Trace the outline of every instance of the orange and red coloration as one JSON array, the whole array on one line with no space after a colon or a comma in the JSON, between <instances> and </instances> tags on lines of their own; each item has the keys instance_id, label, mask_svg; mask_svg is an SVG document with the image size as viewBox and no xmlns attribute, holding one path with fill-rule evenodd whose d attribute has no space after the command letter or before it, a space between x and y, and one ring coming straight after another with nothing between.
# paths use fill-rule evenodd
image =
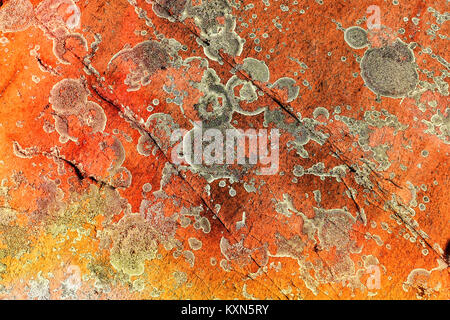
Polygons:
<instances>
[{"instance_id":1,"label":"orange and red coloration","mask_svg":"<svg viewBox=\"0 0 450 320\"><path fill-rule=\"evenodd\" d=\"M189 299L449 299L449 169L450 117L448 83L448 5L446 1L373 1L380 13L378 28L367 28L371 17L362 1L135 0L94 1L54 0L8 0L0 2L0 296L10 299ZM178 128L190 130L198 120L211 129L279 129L279 171L273 175L258 175L261 165L212 168L173 163L171 155L176 145L170 134Z\"/></svg>"}]
</instances>

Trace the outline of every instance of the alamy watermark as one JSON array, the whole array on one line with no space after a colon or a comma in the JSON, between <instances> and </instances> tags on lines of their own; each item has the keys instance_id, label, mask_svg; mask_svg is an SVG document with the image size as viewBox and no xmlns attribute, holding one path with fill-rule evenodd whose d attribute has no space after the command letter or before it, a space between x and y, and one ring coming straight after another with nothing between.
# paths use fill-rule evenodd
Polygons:
<instances>
[{"instance_id":1,"label":"alamy watermark","mask_svg":"<svg viewBox=\"0 0 450 320\"><path fill-rule=\"evenodd\" d=\"M381 271L379 266L375 265L371 265L366 269L366 273L371 275L367 279L366 283L366 287L370 290L377 290L381 288Z\"/></svg>"},{"instance_id":2,"label":"alamy watermark","mask_svg":"<svg viewBox=\"0 0 450 320\"><path fill-rule=\"evenodd\" d=\"M60 0L53 5L53 8L57 10L60 9L64 9L65 5L65 9L64 14L66 14L67 20L66 18L65 23L69 29L73 29L77 28L80 24L81 16L81 12L77 5L71 0Z\"/></svg>"},{"instance_id":3,"label":"alamy watermark","mask_svg":"<svg viewBox=\"0 0 450 320\"><path fill-rule=\"evenodd\" d=\"M377 30L381 28L381 11L379 6L375 5L371 5L367 8L366 13L370 15L367 18L367 28L370 30L376 29Z\"/></svg>"},{"instance_id":4,"label":"alamy watermark","mask_svg":"<svg viewBox=\"0 0 450 320\"><path fill-rule=\"evenodd\" d=\"M190 130L180 129L175 130L171 136L171 143L178 142L172 151L171 155L173 163L178 164L185 163L192 166L202 166L211 167L215 165L260 165L259 170L259 174L264 175L273 175L277 173L279 168L279 139L280 135L278 129L271 129L270 132L266 129L249 129L245 130L233 128L220 129L214 128L203 128L202 122L194 122L194 128Z\"/></svg>"}]
</instances>

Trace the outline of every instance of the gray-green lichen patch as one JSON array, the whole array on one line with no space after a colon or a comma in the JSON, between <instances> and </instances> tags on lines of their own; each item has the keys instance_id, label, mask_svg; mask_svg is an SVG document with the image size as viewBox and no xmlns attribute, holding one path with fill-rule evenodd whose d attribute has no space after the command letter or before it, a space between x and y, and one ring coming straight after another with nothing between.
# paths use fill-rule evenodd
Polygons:
<instances>
[{"instance_id":1,"label":"gray-green lichen patch","mask_svg":"<svg viewBox=\"0 0 450 320\"><path fill-rule=\"evenodd\" d=\"M279 79L273 84L272 88L279 88L287 91L287 98L286 102L291 102L297 98L299 93L299 88L300 87L296 86L296 82L294 79L287 77L283 77Z\"/></svg>"},{"instance_id":2,"label":"gray-green lichen patch","mask_svg":"<svg viewBox=\"0 0 450 320\"><path fill-rule=\"evenodd\" d=\"M295 122L287 122L286 113L278 109L272 111L272 110L267 109L264 114L264 126L268 126L271 122L278 128L285 131L293 136L295 139L289 141L287 145L290 149L296 149L297 154L303 158L308 158L309 155L304 146L312 140L322 146L330 136L315 128L322 123L307 117L301 119L299 115Z\"/></svg>"},{"instance_id":3,"label":"gray-green lichen patch","mask_svg":"<svg viewBox=\"0 0 450 320\"><path fill-rule=\"evenodd\" d=\"M165 18L173 22L180 18L185 8L187 0L163 0L153 1L147 0L145 1L152 4L152 9L157 16Z\"/></svg>"},{"instance_id":4,"label":"gray-green lichen patch","mask_svg":"<svg viewBox=\"0 0 450 320\"><path fill-rule=\"evenodd\" d=\"M124 82L128 87L127 91L136 91L150 83L152 75L159 70L165 69L173 62L169 53L169 50L166 45L156 41L150 40L152 41L145 41L138 44L132 48L127 47L115 54L108 64L108 68L116 59L120 58L124 61L130 61L135 65L135 69L131 69Z\"/></svg>"},{"instance_id":5,"label":"gray-green lichen patch","mask_svg":"<svg viewBox=\"0 0 450 320\"><path fill-rule=\"evenodd\" d=\"M239 37L237 33L234 31L236 26L236 22L234 17L230 15L225 15L225 25L219 33L210 35L208 41L208 42L203 41L198 38L198 43L204 47L205 55L212 60L222 63L222 58L219 52L221 50L225 53L232 56L238 56L241 54L245 40Z\"/></svg>"},{"instance_id":6,"label":"gray-green lichen patch","mask_svg":"<svg viewBox=\"0 0 450 320\"><path fill-rule=\"evenodd\" d=\"M141 275L144 271L144 265L146 260L150 260L156 258L159 240L161 235L153 228L149 224L142 215L134 214L123 218L113 229L109 230L105 233L106 240L109 236L113 244L111 251L110 261L112 265L116 270L121 271L130 276Z\"/></svg>"},{"instance_id":7,"label":"gray-green lichen patch","mask_svg":"<svg viewBox=\"0 0 450 320\"><path fill-rule=\"evenodd\" d=\"M71 127L68 120L68 116L76 116L81 124L92 128L92 133L101 132L105 129L107 118L103 108L98 104L87 99L90 93L86 86L84 79L71 79L67 78L60 81L54 85L50 92L49 101L54 111L53 117L55 120L54 128L60 134L60 143L65 143L70 140L77 141L78 138L70 135Z\"/></svg>"},{"instance_id":8,"label":"gray-green lichen patch","mask_svg":"<svg viewBox=\"0 0 450 320\"><path fill-rule=\"evenodd\" d=\"M215 0L211 1L205 1L198 5L193 5L189 0L186 4L183 17L192 18L201 31L200 35L196 41L202 46L207 57L212 60L222 63L222 58L219 52L221 50L225 53L232 56L238 56L241 54L245 40L240 37L234 30L236 26L236 18L231 15L232 11L232 5L226 0ZM219 18L225 18L224 23L219 23Z\"/></svg>"},{"instance_id":9,"label":"gray-green lichen patch","mask_svg":"<svg viewBox=\"0 0 450 320\"><path fill-rule=\"evenodd\" d=\"M365 47L369 44L366 30L360 27L356 26L353 26L346 29L344 35L344 39L349 46L355 49L360 49Z\"/></svg>"},{"instance_id":10,"label":"gray-green lichen patch","mask_svg":"<svg viewBox=\"0 0 450 320\"><path fill-rule=\"evenodd\" d=\"M78 79L64 79L54 85L50 92L49 102L52 104L52 108L57 112L66 115L70 115L76 113L83 104L87 102L88 92L83 82Z\"/></svg>"},{"instance_id":11,"label":"gray-green lichen patch","mask_svg":"<svg viewBox=\"0 0 450 320\"><path fill-rule=\"evenodd\" d=\"M270 74L269 69L265 63L256 59L252 58L245 58L241 67L241 68L249 74L252 80L263 82L265 82L269 81Z\"/></svg>"},{"instance_id":12,"label":"gray-green lichen patch","mask_svg":"<svg viewBox=\"0 0 450 320\"><path fill-rule=\"evenodd\" d=\"M371 48L366 51L361 61L361 75L367 86L377 95L396 98L405 97L410 92L414 90L419 80L413 52L407 45L400 40L398 40L391 45L387 45L380 48Z\"/></svg>"},{"instance_id":13,"label":"gray-green lichen patch","mask_svg":"<svg viewBox=\"0 0 450 320\"><path fill-rule=\"evenodd\" d=\"M445 113L447 114L446 116L438 110L436 114L432 115L430 121L423 119L422 121L428 128L423 132L430 134L436 135L440 139L446 144L450 144L450 108L447 108Z\"/></svg>"},{"instance_id":14,"label":"gray-green lichen patch","mask_svg":"<svg viewBox=\"0 0 450 320\"><path fill-rule=\"evenodd\" d=\"M15 0L4 3L0 11L0 32L16 32L26 30L33 22L34 16L33 7L32 3L28 0Z\"/></svg>"},{"instance_id":15,"label":"gray-green lichen patch","mask_svg":"<svg viewBox=\"0 0 450 320\"><path fill-rule=\"evenodd\" d=\"M173 141L170 140L172 134L174 130L178 129L178 125L174 122L172 117L170 115L163 113L155 113L150 116L147 120L145 124L145 130L139 129L141 136L138 141L137 150L140 155L147 156L151 154L155 155L158 150L160 150L165 154L168 152L169 148L173 145Z\"/></svg>"}]
</instances>

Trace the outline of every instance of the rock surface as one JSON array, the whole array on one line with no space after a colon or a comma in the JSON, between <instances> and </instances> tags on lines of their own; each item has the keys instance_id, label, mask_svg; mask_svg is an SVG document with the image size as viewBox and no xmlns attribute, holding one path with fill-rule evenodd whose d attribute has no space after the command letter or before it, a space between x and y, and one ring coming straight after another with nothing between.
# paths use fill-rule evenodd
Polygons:
<instances>
[{"instance_id":1,"label":"rock surface","mask_svg":"<svg viewBox=\"0 0 450 320\"><path fill-rule=\"evenodd\" d=\"M369 9L363 1L310 0L306 1L156 0L79 1L71 0L8 0L0 2L0 296L9 299L428 299L449 299L450 206L449 193L450 112L449 103L448 5L447 1L374 1ZM218 138L253 130L261 135L240 141L234 153ZM224 156L237 156L241 150L246 161L225 163ZM267 141L268 157L261 157L261 141ZM199 147L210 154L195 155ZM197 141L209 133L209 140Z\"/></svg>"}]
</instances>

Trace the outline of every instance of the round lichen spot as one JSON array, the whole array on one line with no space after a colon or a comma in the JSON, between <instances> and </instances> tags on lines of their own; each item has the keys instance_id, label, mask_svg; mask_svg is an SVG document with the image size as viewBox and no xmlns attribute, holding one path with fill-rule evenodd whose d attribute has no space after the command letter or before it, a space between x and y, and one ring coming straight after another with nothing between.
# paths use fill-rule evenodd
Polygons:
<instances>
[{"instance_id":1,"label":"round lichen spot","mask_svg":"<svg viewBox=\"0 0 450 320\"><path fill-rule=\"evenodd\" d=\"M88 93L80 80L72 79L65 79L55 84L50 93L49 102L51 103L54 110L58 112L72 114L80 108L84 104L87 102Z\"/></svg>"},{"instance_id":2,"label":"round lichen spot","mask_svg":"<svg viewBox=\"0 0 450 320\"><path fill-rule=\"evenodd\" d=\"M293 174L296 177L300 177L304 175L304 168L302 167L303 166L297 165L294 167Z\"/></svg>"},{"instance_id":3,"label":"round lichen spot","mask_svg":"<svg viewBox=\"0 0 450 320\"><path fill-rule=\"evenodd\" d=\"M349 46L355 49L360 49L365 47L368 45L368 41L367 34L366 30L362 28L357 26L353 26L346 29L344 35L344 39Z\"/></svg>"},{"instance_id":4,"label":"round lichen spot","mask_svg":"<svg viewBox=\"0 0 450 320\"><path fill-rule=\"evenodd\" d=\"M144 192L148 193L149 192L152 190L152 185L149 183L145 183L142 188Z\"/></svg>"},{"instance_id":5,"label":"round lichen spot","mask_svg":"<svg viewBox=\"0 0 450 320\"><path fill-rule=\"evenodd\" d=\"M8 32L16 32L26 30L33 22L34 16L33 7L32 3L28 0L15 0L11 1L0 1L0 31L5 33Z\"/></svg>"},{"instance_id":6,"label":"round lichen spot","mask_svg":"<svg viewBox=\"0 0 450 320\"><path fill-rule=\"evenodd\" d=\"M414 90L418 82L418 74L416 68L414 55L411 49L404 43L398 39L393 45L389 45L379 48L368 49L365 53L361 61L361 75L367 86L375 93L382 96L397 98L404 97L410 92Z\"/></svg>"},{"instance_id":7,"label":"round lichen spot","mask_svg":"<svg viewBox=\"0 0 450 320\"><path fill-rule=\"evenodd\" d=\"M174 20L174 21L180 17L185 8L186 4L186 0L160 0L158 1L153 3L153 7L152 8L156 15L170 20Z\"/></svg>"},{"instance_id":8,"label":"round lichen spot","mask_svg":"<svg viewBox=\"0 0 450 320\"><path fill-rule=\"evenodd\" d=\"M89 101L80 109L79 119L87 126L91 127L93 133L99 132L103 132L105 128L107 120L106 114L101 106L94 102Z\"/></svg>"}]
</instances>

